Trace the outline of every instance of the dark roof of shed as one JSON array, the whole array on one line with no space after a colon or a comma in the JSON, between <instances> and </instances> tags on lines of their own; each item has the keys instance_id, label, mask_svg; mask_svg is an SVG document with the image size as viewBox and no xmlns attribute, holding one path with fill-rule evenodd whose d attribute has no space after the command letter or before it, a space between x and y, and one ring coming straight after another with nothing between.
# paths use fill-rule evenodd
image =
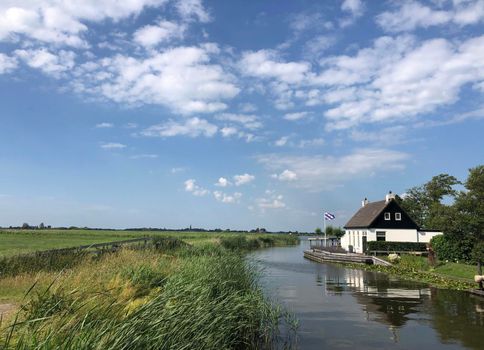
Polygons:
<instances>
[{"instance_id":1,"label":"dark roof of shed","mask_svg":"<svg viewBox=\"0 0 484 350\"><path fill-rule=\"evenodd\" d=\"M352 218L346 223L345 228L350 228L355 227L353 228L369 227L376 218L385 208L389 204L385 200L381 200L383 201L371 202L360 208Z\"/></svg>"}]
</instances>

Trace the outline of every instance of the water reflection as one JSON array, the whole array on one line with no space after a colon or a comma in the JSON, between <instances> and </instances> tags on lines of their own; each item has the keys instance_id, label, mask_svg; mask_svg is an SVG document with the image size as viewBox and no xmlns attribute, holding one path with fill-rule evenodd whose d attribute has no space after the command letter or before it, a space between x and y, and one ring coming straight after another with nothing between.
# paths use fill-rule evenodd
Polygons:
<instances>
[{"instance_id":1,"label":"water reflection","mask_svg":"<svg viewBox=\"0 0 484 350\"><path fill-rule=\"evenodd\" d=\"M337 265L314 263L303 258L303 251L306 247L304 241L299 247L270 249L255 253L254 257L264 269L262 282L268 293L284 303L300 321L299 336L300 349L356 348L361 349L416 349L424 347L428 349L484 349L484 311L484 303L482 299L473 298L467 293L432 288L425 284L405 281L380 273L344 268Z\"/></svg>"}]
</instances>

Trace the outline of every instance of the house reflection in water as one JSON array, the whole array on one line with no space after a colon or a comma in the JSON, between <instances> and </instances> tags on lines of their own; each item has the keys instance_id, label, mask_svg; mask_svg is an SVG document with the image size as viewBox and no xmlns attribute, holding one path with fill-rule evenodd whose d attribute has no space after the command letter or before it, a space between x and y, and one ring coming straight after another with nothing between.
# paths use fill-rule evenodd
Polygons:
<instances>
[{"instance_id":1,"label":"house reflection in water","mask_svg":"<svg viewBox=\"0 0 484 350\"><path fill-rule=\"evenodd\" d=\"M368 321L375 321L387 325L393 340L398 343L398 328L402 327L410 319L409 315L416 312L429 302L432 296L430 289L424 284L408 282L404 283L385 274L360 270L349 269L345 269L344 278L341 274L341 270L335 272L334 277L330 274L327 275L325 283L326 287L326 293L334 295L346 293L351 293L362 307Z\"/></svg>"}]
</instances>

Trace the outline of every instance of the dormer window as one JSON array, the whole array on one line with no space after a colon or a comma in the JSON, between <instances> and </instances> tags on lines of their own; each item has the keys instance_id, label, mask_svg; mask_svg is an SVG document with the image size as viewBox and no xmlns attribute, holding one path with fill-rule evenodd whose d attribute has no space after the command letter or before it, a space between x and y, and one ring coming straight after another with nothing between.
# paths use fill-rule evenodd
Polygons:
<instances>
[{"instance_id":1,"label":"dormer window","mask_svg":"<svg viewBox=\"0 0 484 350\"><path fill-rule=\"evenodd\" d=\"M395 214L395 220L400 221L401 221L401 214L402 213L398 212L396 213Z\"/></svg>"},{"instance_id":2,"label":"dormer window","mask_svg":"<svg viewBox=\"0 0 484 350\"><path fill-rule=\"evenodd\" d=\"M384 219L388 221L391 220L391 214L389 212L385 212L384 215Z\"/></svg>"}]
</instances>

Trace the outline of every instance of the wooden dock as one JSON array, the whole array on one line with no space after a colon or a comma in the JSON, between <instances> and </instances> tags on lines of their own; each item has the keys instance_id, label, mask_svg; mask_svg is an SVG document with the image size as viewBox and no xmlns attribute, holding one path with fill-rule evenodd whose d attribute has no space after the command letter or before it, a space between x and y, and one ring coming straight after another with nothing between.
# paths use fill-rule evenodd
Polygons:
<instances>
[{"instance_id":1,"label":"wooden dock","mask_svg":"<svg viewBox=\"0 0 484 350\"><path fill-rule=\"evenodd\" d=\"M376 265L393 266L389 262L374 256L370 256L361 254L347 253L335 253L317 249L312 249L304 251L304 257L310 260L318 262L327 262L350 263L359 263L371 265Z\"/></svg>"}]
</instances>

